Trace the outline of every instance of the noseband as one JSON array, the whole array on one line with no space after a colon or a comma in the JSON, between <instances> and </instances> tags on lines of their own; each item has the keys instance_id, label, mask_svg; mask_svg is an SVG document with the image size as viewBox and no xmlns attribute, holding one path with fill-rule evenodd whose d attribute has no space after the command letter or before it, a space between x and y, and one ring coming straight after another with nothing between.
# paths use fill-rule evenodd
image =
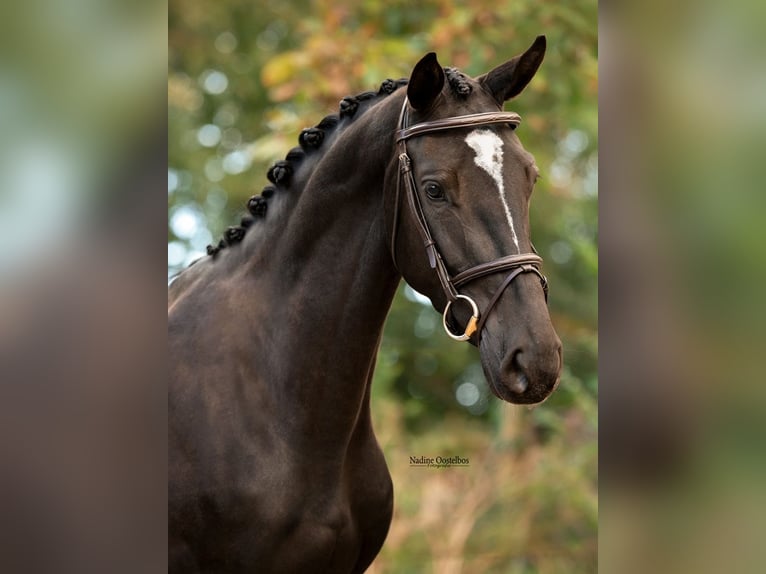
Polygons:
<instances>
[{"instance_id":1,"label":"noseband","mask_svg":"<svg viewBox=\"0 0 766 574\"><path fill-rule=\"evenodd\" d=\"M519 125L521 119L518 114L510 112L491 112L466 115L421 123L408 127L408 101L405 97L395 137L399 155L400 175L397 179L397 184L391 240L391 252L396 266L396 247L401 181L404 179L408 205L416 223L416 227L424 243L430 266L436 273L448 301L443 312L443 326L449 337L459 341L468 341L475 333L477 344L487 318L505 290L519 274L533 272L540 278L547 302L548 287L547 278L538 270L543 260L535 253L511 255L472 267L452 277L449 273L432 235L423 211L412 169L412 161L407 152L406 141L411 138L446 130L484 125L501 124ZM482 313L472 298L458 292L458 288L479 278L507 270L511 270ZM472 315L462 335L456 335L449 329L447 320L451 305L460 299L471 305Z\"/></svg>"}]
</instances>

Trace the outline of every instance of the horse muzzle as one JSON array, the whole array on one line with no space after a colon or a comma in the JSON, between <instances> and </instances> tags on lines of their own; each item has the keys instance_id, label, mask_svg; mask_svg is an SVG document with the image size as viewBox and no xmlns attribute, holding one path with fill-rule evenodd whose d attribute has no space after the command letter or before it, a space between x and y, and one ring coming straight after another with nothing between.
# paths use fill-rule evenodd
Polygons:
<instances>
[{"instance_id":1,"label":"horse muzzle","mask_svg":"<svg viewBox=\"0 0 766 574\"><path fill-rule=\"evenodd\" d=\"M540 403L547 399L559 384L562 367L562 347L559 338L553 333L544 339L529 339L534 343L509 347L503 355L496 351L496 344L489 332L479 345L483 369L491 390L499 399L515 404L524 404L531 405Z\"/></svg>"}]
</instances>

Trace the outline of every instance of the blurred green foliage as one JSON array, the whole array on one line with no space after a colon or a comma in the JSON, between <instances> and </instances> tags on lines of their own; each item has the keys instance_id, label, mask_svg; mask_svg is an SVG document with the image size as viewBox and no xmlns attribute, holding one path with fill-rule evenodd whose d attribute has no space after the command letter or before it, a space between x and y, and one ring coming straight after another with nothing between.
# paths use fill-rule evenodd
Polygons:
<instances>
[{"instance_id":1,"label":"blurred green foliage","mask_svg":"<svg viewBox=\"0 0 766 574\"><path fill-rule=\"evenodd\" d=\"M518 100L506 105L524 117L518 134L543 171L530 209L533 237L551 283L550 310L564 345L565 368L559 390L541 407L530 411L502 403L490 395L474 347L454 343L441 333L440 317L405 285L396 298L387 323L373 387L373 409L377 433L393 475L396 492L396 511L389 539L371 572L400 572L596 572L597 221L597 3L593 0L562 3L428 0L417 4L398 0L260 2L188 0L169 4L168 146L169 274L175 273L201 254L243 210L245 201L266 183L266 169L296 144L299 131L335 109L341 97L377 87L383 79L407 77L414 63L427 51L436 51L441 62L477 76L524 50L539 33L548 36L548 53L539 73ZM446 453L471 457L471 467L434 470L408 467L408 456Z\"/></svg>"},{"instance_id":2,"label":"blurred green foliage","mask_svg":"<svg viewBox=\"0 0 766 574\"><path fill-rule=\"evenodd\" d=\"M766 135L766 87L762 64L766 55L766 37L762 32L766 3L744 0L735 2L617 3L600 12L603 58L601 67L602 141L610 156L604 160L602 218L604 272L601 279L609 296L603 298L601 374L610 390L600 396L608 432L602 434L602 531L600 564L605 571L624 573L760 573L766 571L766 550L761 535L766 529L766 459L763 455L766 391L763 356L766 345L766 307L763 303L763 286L766 279L766 195L764 191Z\"/></svg>"}]
</instances>

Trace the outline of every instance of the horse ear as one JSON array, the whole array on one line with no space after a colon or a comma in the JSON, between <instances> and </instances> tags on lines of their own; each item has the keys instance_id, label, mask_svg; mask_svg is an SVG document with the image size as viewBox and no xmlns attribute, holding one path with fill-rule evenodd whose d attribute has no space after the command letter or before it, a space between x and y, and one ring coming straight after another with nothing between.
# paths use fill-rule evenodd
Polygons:
<instances>
[{"instance_id":1,"label":"horse ear","mask_svg":"<svg viewBox=\"0 0 766 574\"><path fill-rule=\"evenodd\" d=\"M445 78L444 72L438 61L435 53L432 52L427 54L418 62L414 68L408 83L407 95L410 105L416 110L425 110L430 107L441 92L444 84Z\"/></svg>"},{"instance_id":2,"label":"horse ear","mask_svg":"<svg viewBox=\"0 0 766 574\"><path fill-rule=\"evenodd\" d=\"M540 34L526 51L501 65L477 79L493 96L500 105L522 92L526 86L536 73L543 60L546 48L546 37Z\"/></svg>"}]
</instances>

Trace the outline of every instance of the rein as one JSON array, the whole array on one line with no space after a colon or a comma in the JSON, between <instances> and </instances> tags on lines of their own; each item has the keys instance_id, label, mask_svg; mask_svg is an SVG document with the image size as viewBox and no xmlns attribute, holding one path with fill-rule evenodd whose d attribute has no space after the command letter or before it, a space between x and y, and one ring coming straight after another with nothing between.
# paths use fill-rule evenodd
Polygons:
<instances>
[{"instance_id":1,"label":"rein","mask_svg":"<svg viewBox=\"0 0 766 574\"><path fill-rule=\"evenodd\" d=\"M452 117L408 126L408 101L405 97L395 136L399 155L400 175L397 179L397 183L391 239L391 252L396 268L396 247L401 181L404 180L407 202L426 250L430 266L436 273L448 301L443 312L443 328L453 340L468 341L475 334L477 344L487 318L505 290L518 275L529 272L534 273L540 278L547 302L548 287L547 278L538 270L543 260L535 253L509 255L470 268L452 277L448 271L431 232L422 207L412 169L412 161L407 152L406 141L411 138L442 131L458 128L497 124L519 125L522 117L512 112L486 112ZM511 270L482 313L472 298L457 291L459 287L484 276L507 270ZM457 300L464 300L471 306L472 314L462 334L458 335L452 332L447 325L449 309Z\"/></svg>"}]
</instances>

